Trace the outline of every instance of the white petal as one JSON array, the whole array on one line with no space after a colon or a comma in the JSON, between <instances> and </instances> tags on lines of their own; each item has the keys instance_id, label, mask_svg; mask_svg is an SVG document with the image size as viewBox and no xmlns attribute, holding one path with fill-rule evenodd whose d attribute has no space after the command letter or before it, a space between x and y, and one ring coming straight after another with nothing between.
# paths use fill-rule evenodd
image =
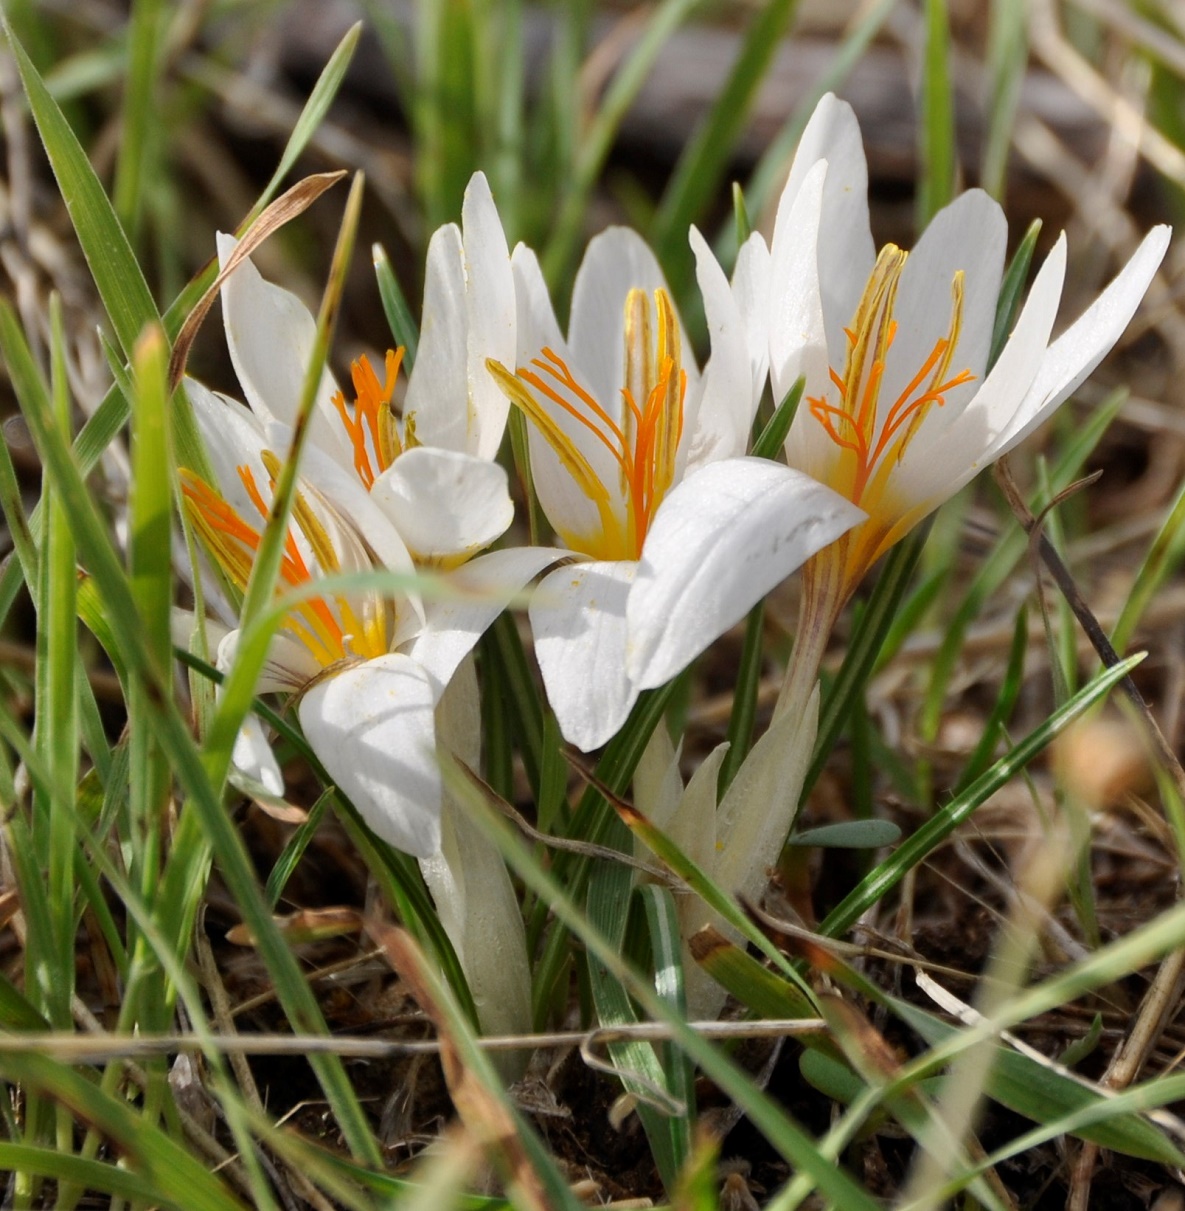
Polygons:
<instances>
[{"instance_id":1,"label":"white petal","mask_svg":"<svg viewBox=\"0 0 1185 1211\"><path fill-rule=\"evenodd\" d=\"M745 326L728 280L703 236L692 226L689 240L695 256L697 279L703 299L711 346L711 356L705 368L697 407L693 415L685 410L684 425L692 434L688 465L700 465L709 461L742 455L746 452L755 408L752 392L752 370Z\"/></svg>"},{"instance_id":2,"label":"white petal","mask_svg":"<svg viewBox=\"0 0 1185 1211\"><path fill-rule=\"evenodd\" d=\"M468 410L468 315L465 294L464 250L460 231L454 223L439 228L431 237L427 254L422 321L418 349L405 398L404 415L414 416L417 439L425 444L460 451L467 449L469 419Z\"/></svg>"},{"instance_id":3,"label":"white petal","mask_svg":"<svg viewBox=\"0 0 1185 1211\"><path fill-rule=\"evenodd\" d=\"M381 839L417 857L428 857L440 848L441 778L435 755L434 695L427 675L411 658L400 654L389 654L352 667L317 683L302 696L298 713L306 738L332 779L349 798L368 825Z\"/></svg>"},{"instance_id":4,"label":"white petal","mask_svg":"<svg viewBox=\"0 0 1185 1211\"><path fill-rule=\"evenodd\" d=\"M464 194L462 217L466 283L467 357L469 428L465 452L488 461L498 454L510 403L486 367L487 357L509 365L516 354L516 306L513 279L505 236L486 178L481 172L475 173Z\"/></svg>"},{"instance_id":5,"label":"white petal","mask_svg":"<svg viewBox=\"0 0 1185 1211\"><path fill-rule=\"evenodd\" d=\"M629 673L640 689L658 687L679 673L717 637L742 618L755 603L810 556L865 518L863 512L834 492L802 474L765 459L745 458L712 463L676 487L663 501L646 538L635 584L628 597Z\"/></svg>"},{"instance_id":6,"label":"white petal","mask_svg":"<svg viewBox=\"0 0 1185 1211\"><path fill-rule=\"evenodd\" d=\"M961 413L948 415L945 408L933 410L906 450L893 479L896 495L914 506L936 507L970 480L995 457L990 451L1012 424L1041 365L1060 300L1066 261L1066 241L1063 233L1043 263L1008 341L977 394Z\"/></svg>"},{"instance_id":7,"label":"white petal","mask_svg":"<svg viewBox=\"0 0 1185 1211\"><path fill-rule=\"evenodd\" d=\"M184 386L202 436L216 481L212 486L250 523L258 528L262 523L255 505L246 491L238 471L239 466L245 465L250 468L261 488L266 489L267 472L260 456L266 444L263 428L258 418L240 403L225 396L212 392L194 379L185 377ZM264 499L271 499L269 491Z\"/></svg>"},{"instance_id":8,"label":"white petal","mask_svg":"<svg viewBox=\"0 0 1185 1211\"><path fill-rule=\"evenodd\" d=\"M237 267L221 289L225 332L230 356L248 404L262 421L275 419L293 424L302 394L304 381L315 344L316 321L302 301L293 294L265 280L249 258ZM329 371L324 369L311 423L310 442L346 465L352 465L352 455L336 417L331 402L337 388ZM238 241L220 232L217 238L220 263L225 263Z\"/></svg>"},{"instance_id":9,"label":"white petal","mask_svg":"<svg viewBox=\"0 0 1185 1211\"><path fill-rule=\"evenodd\" d=\"M1052 344L1023 405L993 451L993 459L1009 451L1047 418L1090 374L1123 333L1144 295L1168 248L1172 230L1166 226L1159 226L1150 231L1128 263L1082 316Z\"/></svg>"},{"instance_id":10,"label":"white petal","mask_svg":"<svg viewBox=\"0 0 1185 1211\"><path fill-rule=\"evenodd\" d=\"M769 372L769 318L772 262L769 251L759 232L754 232L739 250L731 284L748 343L751 368L751 412L755 414L766 384Z\"/></svg>"},{"instance_id":11,"label":"white petal","mask_svg":"<svg viewBox=\"0 0 1185 1211\"><path fill-rule=\"evenodd\" d=\"M348 519L365 541L384 568L411 576L416 569L406 544L395 525L366 490L351 467L349 471L317 449L306 448L302 461L301 479L316 489L340 515ZM287 449L291 439L291 428L277 422L268 426L267 435L271 449ZM418 592L408 589L406 594L417 612L423 614Z\"/></svg>"},{"instance_id":12,"label":"white petal","mask_svg":"<svg viewBox=\"0 0 1185 1211\"><path fill-rule=\"evenodd\" d=\"M528 423L531 468L537 497L552 526L579 546L575 536L597 534L602 524L597 508L574 481L572 475L532 422ZM539 358L544 347L551 349L576 374L579 370L558 329L544 280L535 253L520 244L512 256L518 308L518 365L524 367ZM609 450L587 428L567 411L542 401L558 428L581 453L603 484L616 484L620 471ZM572 405L582 411L588 411L578 400Z\"/></svg>"},{"instance_id":13,"label":"white petal","mask_svg":"<svg viewBox=\"0 0 1185 1211\"><path fill-rule=\"evenodd\" d=\"M624 382L624 306L632 288L643 290L652 306L655 289L669 290L656 257L642 238L630 229L615 226L602 232L591 240L574 282L568 338L583 381L614 420L619 422L623 408L620 392ZM689 392L699 379L691 345L680 324L684 369L688 372Z\"/></svg>"},{"instance_id":14,"label":"white petal","mask_svg":"<svg viewBox=\"0 0 1185 1211\"><path fill-rule=\"evenodd\" d=\"M780 402L801 374L807 376L807 394L818 394L826 389L828 382L828 354L817 253L823 192L828 166L826 161L819 161L812 169L796 194L794 204L787 219L795 238L776 242L771 254L770 321L769 332L771 381L775 402Z\"/></svg>"},{"instance_id":15,"label":"white petal","mask_svg":"<svg viewBox=\"0 0 1185 1211\"><path fill-rule=\"evenodd\" d=\"M261 784L271 794L280 798L284 792L283 777L261 722L253 712L248 712L237 734L232 751L232 764L248 777Z\"/></svg>"},{"instance_id":16,"label":"white petal","mask_svg":"<svg viewBox=\"0 0 1185 1211\"><path fill-rule=\"evenodd\" d=\"M814 165L822 159L828 162L819 253L819 268L822 285L822 302L829 332L849 323L875 259L875 249L870 230L868 203L868 173L859 126L851 106L828 93L820 100L803 133L778 208L772 247L774 258L782 257L784 245L802 238L792 208Z\"/></svg>"},{"instance_id":17,"label":"white petal","mask_svg":"<svg viewBox=\"0 0 1185 1211\"><path fill-rule=\"evenodd\" d=\"M967 368L977 379L946 393L942 412L957 415L978 390L989 349L1000 284L1008 228L999 205L980 189L967 191L935 216L906 262L899 283L895 313L898 332L886 359L878 410L881 425L896 400L918 373L939 340L947 337L951 316L951 290L956 271L964 272L964 296L962 320L950 377Z\"/></svg>"},{"instance_id":18,"label":"white petal","mask_svg":"<svg viewBox=\"0 0 1185 1211\"><path fill-rule=\"evenodd\" d=\"M490 552L478 557L447 575L445 582L448 595L425 603L425 624L406 651L427 672L437 696L441 694L457 667L489 626L535 576L558 559L570 557L570 552L552 548L524 547Z\"/></svg>"},{"instance_id":19,"label":"white petal","mask_svg":"<svg viewBox=\"0 0 1185 1211\"><path fill-rule=\"evenodd\" d=\"M564 738L586 753L604 744L620 730L639 694L626 673L626 600L638 565L634 561L597 562L569 565L551 572L540 582L529 609L536 654L548 697Z\"/></svg>"},{"instance_id":20,"label":"white petal","mask_svg":"<svg viewBox=\"0 0 1185 1211\"><path fill-rule=\"evenodd\" d=\"M374 483L369 496L395 526L415 558L422 563L438 563L472 555L494 542L513 521L514 507L509 495L507 474L501 466L486 459L422 445L404 452Z\"/></svg>"}]
</instances>

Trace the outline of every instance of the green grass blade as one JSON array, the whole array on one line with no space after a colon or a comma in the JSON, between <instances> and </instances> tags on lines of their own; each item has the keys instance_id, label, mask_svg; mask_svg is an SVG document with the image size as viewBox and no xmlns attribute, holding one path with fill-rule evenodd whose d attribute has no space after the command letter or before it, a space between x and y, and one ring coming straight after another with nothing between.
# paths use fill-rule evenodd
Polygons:
<instances>
[{"instance_id":1,"label":"green grass blade","mask_svg":"<svg viewBox=\"0 0 1185 1211\"><path fill-rule=\"evenodd\" d=\"M1182 485L1164 521L1151 544L1135 577L1111 636L1112 645L1121 653L1128 645L1148 605L1165 582L1180 566L1185 557L1185 485Z\"/></svg>"},{"instance_id":2,"label":"green grass blade","mask_svg":"<svg viewBox=\"0 0 1185 1211\"><path fill-rule=\"evenodd\" d=\"M980 777L962 794L943 807L915 833L903 842L893 854L870 873L827 917L818 931L831 937L845 932L868 908L877 903L913 868L1002 785L1024 768L1061 732L1093 704L1102 700L1119 680L1128 674L1143 658L1142 653L1101 673Z\"/></svg>"},{"instance_id":3,"label":"green grass blade","mask_svg":"<svg viewBox=\"0 0 1185 1211\"><path fill-rule=\"evenodd\" d=\"M47 1056L6 1051L0 1039L0 1070L6 1078L43 1093L71 1110L79 1119L95 1126L119 1149L122 1162L150 1183L161 1203L188 1211L225 1211L246 1206L198 1159L129 1107L125 1100L105 1094L93 1082Z\"/></svg>"},{"instance_id":4,"label":"green grass blade","mask_svg":"<svg viewBox=\"0 0 1185 1211\"><path fill-rule=\"evenodd\" d=\"M987 56L988 90L986 103L987 133L982 154L980 185L1000 202L1004 201L1005 178L1013 128L1021 87L1028 62L1027 16L1024 0L992 0L989 21Z\"/></svg>"},{"instance_id":5,"label":"green grass blade","mask_svg":"<svg viewBox=\"0 0 1185 1211\"><path fill-rule=\"evenodd\" d=\"M86 154L22 46L8 29L9 41L33 115L84 254L120 346L128 358L144 326L159 319L154 301L123 229L95 173Z\"/></svg>"},{"instance_id":6,"label":"green grass blade","mask_svg":"<svg viewBox=\"0 0 1185 1211\"><path fill-rule=\"evenodd\" d=\"M321 823L335 792L331 789L323 792L309 811L305 820L292 834L269 874L264 894L270 907L275 909L286 885Z\"/></svg>"},{"instance_id":7,"label":"green grass blade","mask_svg":"<svg viewBox=\"0 0 1185 1211\"><path fill-rule=\"evenodd\" d=\"M266 206L297 162L323 121L340 89L357 47L362 30L362 22L356 22L343 36L319 75L288 138L286 145L273 173L251 213L247 225Z\"/></svg>"},{"instance_id":8,"label":"green grass blade","mask_svg":"<svg viewBox=\"0 0 1185 1211\"><path fill-rule=\"evenodd\" d=\"M920 179L917 187L916 216L917 231L921 232L937 212L951 201L954 194L957 163L954 129L954 100L949 63L949 22L945 0L926 0L924 12L925 28L920 97L919 147Z\"/></svg>"},{"instance_id":9,"label":"green grass blade","mask_svg":"<svg viewBox=\"0 0 1185 1211\"><path fill-rule=\"evenodd\" d=\"M566 183L567 187L551 238L544 249L541 261L545 277L553 291L567 275L579 244L591 191L600 174L622 120L645 82L662 47L701 0L661 0L625 62L615 74L590 125L584 133L576 153L573 175Z\"/></svg>"},{"instance_id":10,"label":"green grass blade","mask_svg":"<svg viewBox=\"0 0 1185 1211\"><path fill-rule=\"evenodd\" d=\"M48 500L46 548L38 586L36 749L42 760L52 762L69 793L48 798L34 794L34 836L47 824L46 875L53 926L49 940L48 1015L58 1029L72 1028L71 1000L75 977L74 788L78 780L79 754L76 673L77 662L76 551L68 514L51 485L43 484L43 498ZM51 402L55 430L68 441L71 413L65 366L65 338L60 301L55 295L51 302Z\"/></svg>"},{"instance_id":11,"label":"green grass blade","mask_svg":"<svg viewBox=\"0 0 1185 1211\"><path fill-rule=\"evenodd\" d=\"M982 735L954 790L956 797L965 791L990 765L995 748L1005 733L1005 728L1017 700L1023 682L1024 662L1028 639L1027 612L1022 608L1017 615L1003 679L996 701L984 725Z\"/></svg>"},{"instance_id":12,"label":"green grass blade","mask_svg":"<svg viewBox=\"0 0 1185 1211\"><path fill-rule=\"evenodd\" d=\"M152 173L151 150L158 110L155 96L162 36L165 28L163 8L160 0L134 0L128 25L126 73L120 123L121 136L113 189L114 211L133 246L137 243L145 195Z\"/></svg>"},{"instance_id":13,"label":"green grass blade","mask_svg":"<svg viewBox=\"0 0 1185 1211\"><path fill-rule=\"evenodd\" d=\"M506 821L487 803L483 794L453 765L444 770L454 794L486 828L514 870L540 901L548 905L564 928L580 937L589 953L621 982L645 1016L669 1024L675 1045L746 1112L754 1127L797 1169L808 1174L821 1192L845 1211L875 1211L876 1203L841 1168L821 1156L812 1140L776 1103L757 1088L752 1079L712 1044L697 1035L655 990L649 978L635 971L599 930L594 928L553 875L539 865L511 831Z\"/></svg>"},{"instance_id":14,"label":"green grass blade","mask_svg":"<svg viewBox=\"0 0 1185 1211\"><path fill-rule=\"evenodd\" d=\"M643 693L620 732L607 746L596 768L597 778L615 794L621 794L628 785L655 727L659 726L675 691L676 681L660 689ZM545 1020L555 984L565 964L568 935L566 929L553 927L548 937L543 955L535 973L533 1002L536 1025L540 1027ZM583 794L566 835L579 840L602 843L614 818L611 806L600 792L591 786ZM583 897L590 873L591 859L561 850L555 855L552 870L574 897ZM545 900L535 905L528 927L528 947L536 945L551 908Z\"/></svg>"},{"instance_id":15,"label":"green grass blade","mask_svg":"<svg viewBox=\"0 0 1185 1211\"><path fill-rule=\"evenodd\" d=\"M121 1166L83 1158L54 1149L0 1141L0 1171L21 1171L72 1183L76 1186L116 1196L129 1201L139 1201L145 1204L168 1204L161 1186L150 1177L133 1172Z\"/></svg>"},{"instance_id":16,"label":"green grass blade","mask_svg":"<svg viewBox=\"0 0 1185 1211\"><path fill-rule=\"evenodd\" d=\"M728 78L683 150L667 184L650 232L651 243L676 290L691 278L692 258L687 238L688 226L701 219L718 191L753 104L797 8L798 0L772 0L755 10Z\"/></svg>"},{"instance_id":17,"label":"green grass blade","mask_svg":"<svg viewBox=\"0 0 1185 1211\"><path fill-rule=\"evenodd\" d=\"M727 734L729 748L720 769L717 802L721 800L747 756L751 747L757 711L757 701L763 661L764 603L759 602L750 612L747 618Z\"/></svg>"},{"instance_id":18,"label":"green grass blade","mask_svg":"<svg viewBox=\"0 0 1185 1211\"><path fill-rule=\"evenodd\" d=\"M1034 220L1029 226L1004 275L999 293L987 366L988 371L993 366L1011 333L1022 303L1032 259L1042 224L1040 220Z\"/></svg>"},{"instance_id":19,"label":"green grass blade","mask_svg":"<svg viewBox=\"0 0 1185 1211\"><path fill-rule=\"evenodd\" d=\"M372 256L382 304L387 321L396 344L404 349L403 370L410 376L418 349L418 328L383 245L375 243L372 247Z\"/></svg>"},{"instance_id":20,"label":"green grass blade","mask_svg":"<svg viewBox=\"0 0 1185 1211\"><path fill-rule=\"evenodd\" d=\"M625 1089L638 1099L636 1108L650 1144L650 1150L666 1190L671 1193L690 1152L690 1107L675 1095L652 1042L630 1039L608 1044L609 1054ZM619 954L624 952L631 902L632 868L603 859L597 862L589 881L586 906L590 926L597 928ZM591 953L587 958L590 984L599 1024L605 1028L634 1024L639 1019L624 985ZM620 826L614 830L615 839L624 846L629 836ZM672 1003L672 1010L685 1016L685 1008Z\"/></svg>"}]
</instances>

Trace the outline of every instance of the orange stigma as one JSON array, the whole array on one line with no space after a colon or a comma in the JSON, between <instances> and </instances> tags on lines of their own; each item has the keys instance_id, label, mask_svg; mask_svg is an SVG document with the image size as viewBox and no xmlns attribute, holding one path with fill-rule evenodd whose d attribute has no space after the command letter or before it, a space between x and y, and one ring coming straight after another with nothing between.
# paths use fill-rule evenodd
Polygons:
<instances>
[{"instance_id":1,"label":"orange stigma","mask_svg":"<svg viewBox=\"0 0 1185 1211\"><path fill-rule=\"evenodd\" d=\"M975 379L968 368L953 375L949 373L961 329L964 287L961 269L952 280L952 309L947 334L936 341L927 358L887 411L881 415L880 392L888 354L898 330L893 315L899 281L908 254L891 244L880 252L850 327L845 330L849 347L843 376L831 368L830 377L839 394L839 404L831 404L824 396L806 397L811 412L837 447L850 454L838 476L843 483L828 482L873 515L889 471L900 461L909 442L931 406L943 407L946 393Z\"/></svg>"},{"instance_id":2,"label":"orange stigma","mask_svg":"<svg viewBox=\"0 0 1185 1211\"><path fill-rule=\"evenodd\" d=\"M367 593L361 604L361 618L351 601L339 593L328 597L311 597L294 604L283 624L284 631L305 646L323 668L345 659L370 659L387 651L386 606L378 593ZM260 526L251 525L215 489L184 467L179 472L187 514L211 555L240 592L246 588L257 556L269 510L250 467L243 465L236 468L240 479L260 519ZM327 531L299 490L293 499L293 519L324 574L338 573L342 567ZM286 534L276 593L305 586L315 579L290 526ZM262 452L273 486L279 463L268 451Z\"/></svg>"},{"instance_id":3,"label":"orange stigma","mask_svg":"<svg viewBox=\"0 0 1185 1211\"><path fill-rule=\"evenodd\" d=\"M600 559L638 559L654 514L676 479L676 455L682 435L687 376L681 364L681 340L672 302L664 289L654 290L654 312L644 290L630 290L624 309L626 360L620 423L577 379L563 358L549 347L514 375L496 361L486 363L512 402L532 421L589 500L596 505L601 524L599 533L574 534L553 518L557 531L573 548ZM614 490L607 485L547 405L552 405L582 425L610 455L619 470L619 481Z\"/></svg>"},{"instance_id":4,"label":"orange stigma","mask_svg":"<svg viewBox=\"0 0 1185 1211\"><path fill-rule=\"evenodd\" d=\"M377 477L391 465L403 448L391 403L404 352L401 347L386 353L384 382L380 381L369 359L364 356L351 363L351 374L355 396L352 416L342 391L336 392L333 402L352 448L355 468L365 487L369 490Z\"/></svg>"}]
</instances>

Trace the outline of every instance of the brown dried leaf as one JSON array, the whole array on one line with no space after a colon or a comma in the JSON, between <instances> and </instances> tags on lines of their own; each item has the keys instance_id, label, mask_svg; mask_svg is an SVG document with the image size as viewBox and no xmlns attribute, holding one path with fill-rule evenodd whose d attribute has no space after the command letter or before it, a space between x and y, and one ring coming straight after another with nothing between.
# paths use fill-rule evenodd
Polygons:
<instances>
[{"instance_id":1,"label":"brown dried leaf","mask_svg":"<svg viewBox=\"0 0 1185 1211\"><path fill-rule=\"evenodd\" d=\"M517 1123L508 1109L475 1072L467 1067L452 1034L448 1015L436 1001L429 980L425 978L426 961L418 945L408 932L370 917L366 922L366 929L436 1029L440 1047L440 1057L446 1083L456 1110L467 1130L480 1142L508 1185L516 1187L519 1205L542 1211L548 1211L549 1204L546 1192L519 1138Z\"/></svg>"},{"instance_id":2,"label":"brown dried leaf","mask_svg":"<svg viewBox=\"0 0 1185 1211\"><path fill-rule=\"evenodd\" d=\"M302 213L323 193L348 174L345 169L334 172L312 175L298 182L263 210L253 224L241 235L238 245L226 264L187 317L178 333L169 362L168 380L170 392L176 389L183 376L190 348L223 284L236 267L278 229Z\"/></svg>"},{"instance_id":3,"label":"brown dried leaf","mask_svg":"<svg viewBox=\"0 0 1185 1211\"><path fill-rule=\"evenodd\" d=\"M362 918L356 909L343 907L300 910L287 916L278 916L273 918L275 924L289 942L293 944L323 940L333 937L359 932L362 927ZM226 939L234 945L255 946L254 936L246 925L240 923L226 932Z\"/></svg>"}]
</instances>

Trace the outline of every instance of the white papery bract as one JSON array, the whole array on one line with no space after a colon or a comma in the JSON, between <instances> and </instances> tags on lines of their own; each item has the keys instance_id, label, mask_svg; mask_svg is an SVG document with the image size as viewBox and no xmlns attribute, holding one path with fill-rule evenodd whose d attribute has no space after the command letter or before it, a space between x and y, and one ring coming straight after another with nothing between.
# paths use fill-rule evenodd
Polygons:
<instances>
[{"instance_id":1,"label":"white papery bract","mask_svg":"<svg viewBox=\"0 0 1185 1211\"><path fill-rule=\"evenodd\" d=\"M1092 371L1127 326L1168 246L1168 228L1154 228L1109 287L1063 335L1049 343L1065 273L1065 239L1061 236L1038 272L1028 298L993 368L987 369L1008 232L1000 207L982 190L968 191L936 215L910 254L890 244L876 253L869 227L866 164L858 125L850 107L830 94L821 100L804 133L779 207L771 250L769 345L772 386L778 398L803 374L806 389L786 442L787 462L840 492L867 513L868 519L808 565L808 595L815 591L840 608L872 563L931 511L1042 423Z\"/></svg>"},{"instance_id":2,"label":"white papery bract","mask_svg":"<svg viewBox=\"0 0 1185 1211\"><path fill-rule=\"evenodd\" d=\"M561 336L537 260L521 245L512 256L518 302L518 369L491 358L489 365L509 399L527 416L533 485L549 521L577 560L542 579L529 610L544 685L565 739L588 752L618 732L641 690L664 684L748 611L766 591L863 516L847 502L795 470L743 456L765 377L765 314L769 280L769 259L758 238L746 247L730 284L697 232L691 235L712 343L712 356L702 375L696 366L657 261L640 237L626 229L611 229L592 240L574 285L568 340Z\"/></svg>"}]
</instances>

